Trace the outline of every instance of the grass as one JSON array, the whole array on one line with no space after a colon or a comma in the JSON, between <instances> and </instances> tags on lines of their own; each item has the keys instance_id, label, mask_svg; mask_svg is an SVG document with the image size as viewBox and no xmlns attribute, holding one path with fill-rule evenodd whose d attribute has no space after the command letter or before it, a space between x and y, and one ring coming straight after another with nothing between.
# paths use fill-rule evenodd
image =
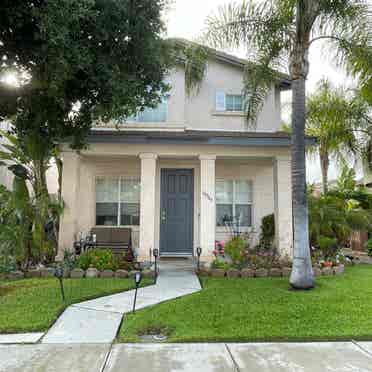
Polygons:
<instances>
[{"instance_id":1,"label":"grass","mask_svg":"<svg viewBox=\"0 0 372 372\"><path fill-rule=\"evenodd\" d=\"M0 333L8 333L38 331L43 331L49 328L67 306L74 303L131 289L134 287L133 279L119 279L115 278L101 279L92 278L76 279L65 279L64 283L66 299L66 303L62 303L59 282L54 278L48 278L42 279L27 279L16 281L0 281ZM148 279L144 279L142 284L145 285L150 283Z\"/></svg>"},{"instance_id":2,"label":"grass","mask_svg":"<svg viewBox=\"0 0 372 372\"><path fill-rule=\"evenodd\" d=\"M309 291L289 291L288 278L229 279L209 278L202 279L203 291L139 311L135 315L130 314L123 323L119 336L119 342L137 342L139 334L143 334L148 329L163 329L169 334L169 342L266 341L324 340L355 339L372 339L372 266L362 265L347 268L343 276L318 278L316 288Z\"/></svg>"}]
</instances>

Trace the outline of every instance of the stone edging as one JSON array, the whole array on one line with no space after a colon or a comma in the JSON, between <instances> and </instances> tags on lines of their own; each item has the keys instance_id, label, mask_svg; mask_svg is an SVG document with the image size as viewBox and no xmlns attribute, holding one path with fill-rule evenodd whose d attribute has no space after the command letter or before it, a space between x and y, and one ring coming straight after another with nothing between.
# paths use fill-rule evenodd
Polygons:
<instances>
[{"instance_id":1,"label":"stone edging","mask_svg":"<svg viewBox=\"0 0 372 372\"><path fill-rule=\"evenodd\" d=\"M291 267L285 267L283 268L278 268L266 269L262 268L258 269L254 269L246 268L241 270L235 269L223 270L225 269L202 269L196 272L198 275L203 276L219 277L236 278L240 277L243 278L268 277L289 277L291 272ZM343 264L337 266L331 267L325 267L321 268L317 267L313 267L314 274L316 277L323 276L328 276L339 275L344 273L344 266Z\"/></svg>"},{"instance_id":2,"label":"stone edging","mask_svg":"<svg viewBox=\"0 0 372 372\"><path fill-rule=\"evenodd\" d=\"M129 278L133 278L137 270L129 271L121 269L115 271L111 270L106 270L100 271L95 268L88 268L86 271L79 268L76 268L72 270L64 273L64 278L70 278L74 279L85 278ZM23 271L19 270L11 272L5 275L4 278L10 280L14 280L28 278L49 278L54 277L55 268L42 268L40 269L34 269L27 271ZM154 278L156 273L152 270L146 269L141 271L144 278Z\"/></svg>"}]
</instances>

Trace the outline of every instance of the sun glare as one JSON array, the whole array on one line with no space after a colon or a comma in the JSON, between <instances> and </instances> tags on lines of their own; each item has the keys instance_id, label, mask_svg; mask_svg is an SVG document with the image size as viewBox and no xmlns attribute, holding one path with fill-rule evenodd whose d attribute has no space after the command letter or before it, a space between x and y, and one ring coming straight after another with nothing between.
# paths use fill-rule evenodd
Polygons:
<instances>
[{"instance_id":1,"label":"sun glare","mask_svg":"<svg viewBox=\"0 0 372 372\"><path fill-rule=\"evenodd\" d=\"M19 81L16 74L15 73L7 72L2 76L0 77L0 81L6 84L11 86L18 87L19 85Z\"/></svg>"}]
</instances>

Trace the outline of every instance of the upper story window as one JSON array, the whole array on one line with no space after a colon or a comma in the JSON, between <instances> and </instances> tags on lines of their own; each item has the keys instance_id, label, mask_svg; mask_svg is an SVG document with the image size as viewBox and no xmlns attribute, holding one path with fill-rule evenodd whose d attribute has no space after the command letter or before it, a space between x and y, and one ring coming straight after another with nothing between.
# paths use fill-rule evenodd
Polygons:
<instances>
[{"instance_id":1,"label":"upper story window","mask_svg":"<svg viewBox=\"0 0 372 372\"><path fill-rule=\"evenodd\" d=\"M160 122L165 122L167 121L168 111L168 101L167 97L164 97L161 102L160 102L156 108L147 108L143 111L137 113L137 115L128 118L127 121L130 122L151 123Z\"/></svg>"},{"instance_id":2,"label":"upper story window","mask_svg":"<svg viewBox=\"0 0 372 372\"><path fill-rule=\"evenodd\" d=\"M216 91L216 111L220 111L221 112L225 111L240 112L244 111L243 102L243 98L242 94L226 94L226 93L222 91L218 91L217 93Z\"/></svg>"}]
</instances>

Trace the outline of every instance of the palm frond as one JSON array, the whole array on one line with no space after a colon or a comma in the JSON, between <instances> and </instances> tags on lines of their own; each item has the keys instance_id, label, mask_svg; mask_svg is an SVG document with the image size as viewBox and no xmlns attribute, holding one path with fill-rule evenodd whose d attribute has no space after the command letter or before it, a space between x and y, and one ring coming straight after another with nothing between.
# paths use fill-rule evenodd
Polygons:
<instances>
[{"instance_id":1,"label":"palm frond","mask_svg":"<svg viewBox=\"0 0 372 372\"><path fill-rule=\"evenodd\" d=\"M367 89L372 86L372 6L370 2L361 0L343 0L327 1L325 0L320 3L320 13L313 31L313 38L311 42L318 40L326 40L329 51L334 55L337 63L342 66L359 78L360 84L367 93ZM370 100L372 103L372 94L367 94Z\"/></svg>"},{"instance_id":2,"label":"palm frond","mask_svg":"<svg viewBox=\"0 0 372 372\"><path fill-rule=\"evenodd\" d=\"M255 125L258 115L261 110L266 97L275 82L277 78L277 73L270 67L272 60L277 56L273 55L263 55L257 62L257 64L248 63L245 67L244 76L244 89L243 91L245 99L244 99L247 124L250 125Z\"/></svg>"},{"instance_id":3,"label":"palm frond","mask_svg":"<svg viewBox=\"0 0 372 372\"><path fill-rule=\"evenodd\" d=\"M205 74L207 67L207 63L210 52L209 48L195 42L191 42L187 40L175 38L177 39L167 39L165 42L170 51L169 55L171 55L173 60L170 64L173 66L181 65L185 70L185 85L186 93L189 97L194 93L198 93L205 76Z\"/></svg>"},{"instance_id":4,"label":"palm frond","mask_svg":"<svg viewBox=\"0 0 372 372\"><path fill-rule=\"evenodd\" d=\"M207 48L200 45L191 45L191 44L184 48L184 54L185 58L184 62L185 72L185 81L186 95L190 96L194 93L198 93L202 82L204 78L207 66L208 52Z\"/></svg>"},{"instance_id":5,"label":"palm frond","mask_svg":"<svg viewBox=\"0 0 372 372\"><path fill-rule=\"evenodd\" d=\"M237 48L241 47L259 49L267 44L267 39L273 37L281 41L290 39L293 36L294 30L291 25L294 15L292 1L280 1L281 4L276 4L271 1L264 1L259 3L244 0L240 3L232 3L225 5L219 7L216 12L209 16L206 21L206 29L203 35L203 41L215 48ZM282 5L286 2L287 6Z\"/></svg>"}]
</instances>

